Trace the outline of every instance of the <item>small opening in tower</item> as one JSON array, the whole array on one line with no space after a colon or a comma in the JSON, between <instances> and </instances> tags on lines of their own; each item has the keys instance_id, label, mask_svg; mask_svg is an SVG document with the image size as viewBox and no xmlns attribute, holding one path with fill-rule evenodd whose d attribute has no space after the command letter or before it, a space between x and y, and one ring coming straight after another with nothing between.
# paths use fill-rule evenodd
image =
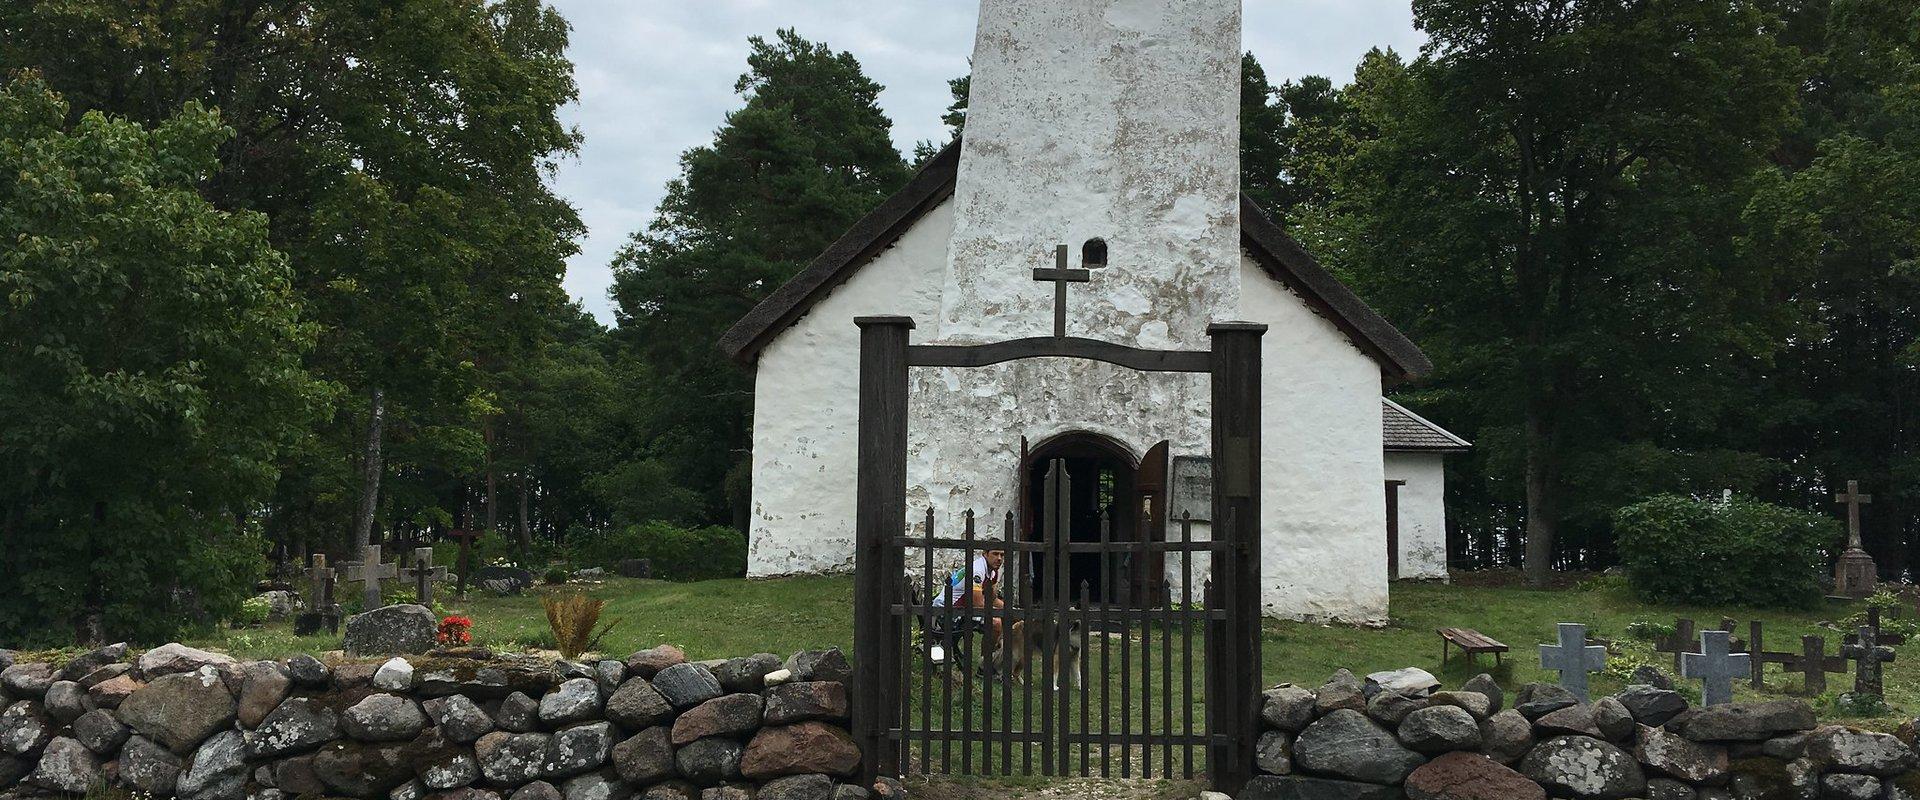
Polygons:
<instances>
[{"instance_id":1,"label":"small opening in tower","mask_svg":"<svg viewBox=\"0 0 1920 800\"><path fill-rule=\"evenodd\" d=\"M1108 263L1108 246L1103 238L1093 238L1084 243L1082 257L1083 267L1091 269L1105 267Z\"/></svg>"}]
</instances>

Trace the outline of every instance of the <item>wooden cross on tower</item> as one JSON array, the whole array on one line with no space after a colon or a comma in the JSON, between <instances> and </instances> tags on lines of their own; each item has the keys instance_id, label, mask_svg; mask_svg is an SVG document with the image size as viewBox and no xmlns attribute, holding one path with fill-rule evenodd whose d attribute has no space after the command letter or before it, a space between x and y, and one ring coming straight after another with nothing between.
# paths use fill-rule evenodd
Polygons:
<instances>
[{"instance_id":1,"label":"wooden cross on tower","mask_svg":"<svg viewBox=\"0 0 1920 800\"><path fill-rule=\"evenodd\" d=\"M433 588L435 580L445 580L449 571L444 567L435 566L433 562L434 555L431 546L413 549L413 564L403 571L415 580L417 602L421 605L431 608L433 604Z\"/></svg>"},{"instance_id":2,"label":"wooden cross on tower","mask_svg":"<svg viewBox=\"0 0 1920 800\"><path fill-rule=\"evenodd\" d=\"M369 545L364 548L361 562L348 568L348 582L359 582L363 583L363 612L382 607L383 599L380 583L381 579L392 579L398 577L395 565L382 562L381 547L377 545Z\"/></svg>"},{"instance_id":3,"label":"wooden cross on tower","mask_svg":"<svg viewBox=\"0 0 1920 800\"><path fill-rule=\"evenodd\" d=\"M1847 505L1848 515L1849 549L1856 550L1863 549L1860 521L1860 505L1871 504L1873 496L1860 493L1858 481L1850 480L1844 493L1835 495L1835 503Z\"/></svg>"},{"instance_id":4,"label":"wooden cross on tower","mask_svg":"<svg viewBox=\"0 0 1920 800\"><path fill-rule=\"evenodd\" d=\"M1054 338L1061 339L1066 338L1066 317L1067 283L1085 283L1091 281L1091 272L1087 268L1073 269L1068 268L1070 248L1063 243L1056 248L1056 266L1052 268L1036 268L1033 272L1033 280L1041 282L1051 282L1055 283L1054 318Z\"/></svg>"}]
</instances>

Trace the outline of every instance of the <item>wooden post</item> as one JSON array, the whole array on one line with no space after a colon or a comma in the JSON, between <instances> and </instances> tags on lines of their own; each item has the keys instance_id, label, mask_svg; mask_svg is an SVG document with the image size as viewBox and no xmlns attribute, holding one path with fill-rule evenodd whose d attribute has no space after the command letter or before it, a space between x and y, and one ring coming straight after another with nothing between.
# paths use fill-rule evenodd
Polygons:
<instances>
[{"instance_id":1,"label":"wooden post","mask_svg":"<svg viewBox=\"0 0 1920 800\"><path fill-rule=\"evenodd\" d=\"M855 320L861 331L857 483L854 624L855 634L853 711L853 735L863 751L860 783L871 787L882 765L898 764L897 747L889 732L898 725L900 671L903 667L898 623L891 611L895 588L903 573L903 556L895 541L905 530L908 374L907 345L914 322L908 317L862 317Z\"/></svg>"},{"instance_id":2,"label":"wooden post","mask_svg":"<svg viewBox=\"0 0 1920 800\"><path fill-rule=\"evenodd\" d=\"M1825 693L1827 686L1823 637L1817 636L1802 636L1803 656L1800 666L1804 676L1803 693L1808 696L1818 696Z\"/></svg>"},{"instance_id":3,"label":"wooden post","mask_svg":"<svg viewBox=\"0 0 1920 800\"><path fill-rule=\"evenodd\" d=\"M1752 656L1750 664L1751 673L1750 678L1750 686L1756 690L1764 688L1763 668L1765 661L1763 639L1763 623L1758 619L1750 621L1750 635L1747 650Z\"/></svg>"},{"instance_id":4,"label":"wooden post","mask_svg":"<svg viewBox=\"0 0 1920 800\"><path fill-rule=\"evenodd\" d=\"M1385 486L1387 525L1387 559L1389 580L1398 580L1400 571L1399 514L1399 491L1407 482L1403 480L1387 480Z\"/></svg>"},{"instance_id":5,"label":"wooden post","mask_svg":"<svg viewBox=\"0 0 1920 800\"><path fill-rule=\"evenodd\" d=\"M1213 733L1224 736L1228 744L1209 747L1209 771L1215 790L1236 796L1254 774L1252 743L1259 737L1258 703L1261 679L1260 634L1260 529L1261 339L1268 326L1251 323L1220 323L1211 325L1212 448L1214 537L1226 544L1225 559L1217 550L1213 561L1215 582L1220 582L1227 619L1209 629L1207 667L1210 674L1208 708L1218 723Z\"/></svg>"}]
</instances>

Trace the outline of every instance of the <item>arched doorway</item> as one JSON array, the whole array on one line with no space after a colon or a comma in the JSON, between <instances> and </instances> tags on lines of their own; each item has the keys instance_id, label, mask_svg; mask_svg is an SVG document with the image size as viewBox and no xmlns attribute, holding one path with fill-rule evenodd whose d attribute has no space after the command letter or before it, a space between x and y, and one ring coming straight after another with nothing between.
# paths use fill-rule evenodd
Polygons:
<instances>
[{"instance_id":1,"label":"arched doorway","mask_svg":"<svg viewBox=\"0 0 1920 800\"><path fill-rule=\"evenodd\" d=\"M1041 537L1040 510L1045 507L1045 477L1052 462L1061 461L1070 480L1070 543L1096 543L1101 541L1103 520L1108 527L1111 542L1158 540L1164 491L1166 450L1164 443L1150 450L1145 460L1137 458L1127 447L1107 436L1085 431L1072 431L1048 439L1027 451L1021 467L1023 531L1029 541ZM1155 604L1163 588L1164 557L1137 560L1133 553L1115 556L1118 561L1104 562L1105 553L1071 553L1069 569L1073 597L1077 599L1080 585L1086 584L1090 601L1135 606ZM1027 578L1032 589L1044 564L1036 563Z\"/></svg>"}]
</instances>

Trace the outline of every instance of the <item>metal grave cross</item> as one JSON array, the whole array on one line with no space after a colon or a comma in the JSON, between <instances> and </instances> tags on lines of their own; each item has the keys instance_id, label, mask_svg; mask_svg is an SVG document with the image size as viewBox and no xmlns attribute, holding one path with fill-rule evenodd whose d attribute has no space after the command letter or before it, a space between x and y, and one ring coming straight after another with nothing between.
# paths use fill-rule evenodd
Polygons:
<instances>
[{"instance_id":1,"label":"metal grave cross","mask_svg":"<svg viewBox=\"0 0 1920 800\"><path fill-rule=\"evenodd\" d=\"M430 546L413 549L413 563L404 572L415 580L417 601L421 605L431 608L433 603L433 588L435 580L444 580L449 573L445 567L433 566L433 550Z\"/></svg>"},{"instance_id":2,"label":"metal grave cross","mask_svg":"<svg viewBox=\"0 0 1920 800\"><path fill-rule=\"evenodd\" d=\"M377 545L369 545L364 548L361 562L350 567L348 571L348 582L363 582L363 611L370 611L383 606L383 597L380 585L380 579L392 579L398 577L395 565L382 562L381 547Z\"/></svg>"},{"instance_id":3,"label":"metal grave cross","mask_svg":"<svg viewBox=\"0 0 1920 800\"><path fill-rule=\"evenodd\" d=\"M1590 646L1586 644L1586 625L1574 623L1560 623L1557 627L1559 645L1540 645L1539 649L1542 669L1559 671L1561 687L1568 689L1582 703L1589 701L1588 674L1605 668L1606 648L1602 646Z\"/></svg>"},{"instance_id":4,"label":"metal grave cross","mask_svg":"<svg viewBox=\"0 0 1920 800\"><path fill-rule=\"evenodd\" d=\"M1872 496L1860 493L1858 480L1849 480L1846 492L1835 495L1835 503L1847 505L1848 517L1849 549L1858 550L1863 549L1860 521L1860 505L1872 504Z\"/></svg>"},{"instance_id":5,"label":"metal grave cross","mask_svg":"<svg viewBox=\"0 0 1920 800\"><path fill-rule=\"evenodd\" d=\"M1700 652L1684 654L1681 677L1703 681L1703 701L1706 706L1724 705L1732 702L1732 678L1749 676L1751 672L1751 654L1730 652L1731 632L1709 630L1700 633Z\"/></svg>"},{"instance_id":6,"label":"metal grave cross","mask_svg":"<svg viewBox=\"0 0 1920 800\"><path fill-rule=\"evenodd\" d=\"M1067 283L1086 283L1091 281L1091 272L1087 269L1072 269L1068 268L1070 248L1063 243L1056 248L1056 266L1052 268L1036 268L1033 272L1033 280L1043 282L1051 281L1055 284L1054 315L1054 338L1066 338L1066 322Z\"/></svg>"},{"instance_id":7,"label":"metal grave cross","mask_svg":"<svg viewBox=\"0 0 1920 800\"><path fill-rule=\"evenodd\" d=\"M1854 694L1883 695L1883 663L1893 661L1896 653L1889 647L1880 645L1877 626L1863 626L1858 629L1854 643L1841 647L1842 657L1857 662Z\"/></svg>"}]
</instances>

